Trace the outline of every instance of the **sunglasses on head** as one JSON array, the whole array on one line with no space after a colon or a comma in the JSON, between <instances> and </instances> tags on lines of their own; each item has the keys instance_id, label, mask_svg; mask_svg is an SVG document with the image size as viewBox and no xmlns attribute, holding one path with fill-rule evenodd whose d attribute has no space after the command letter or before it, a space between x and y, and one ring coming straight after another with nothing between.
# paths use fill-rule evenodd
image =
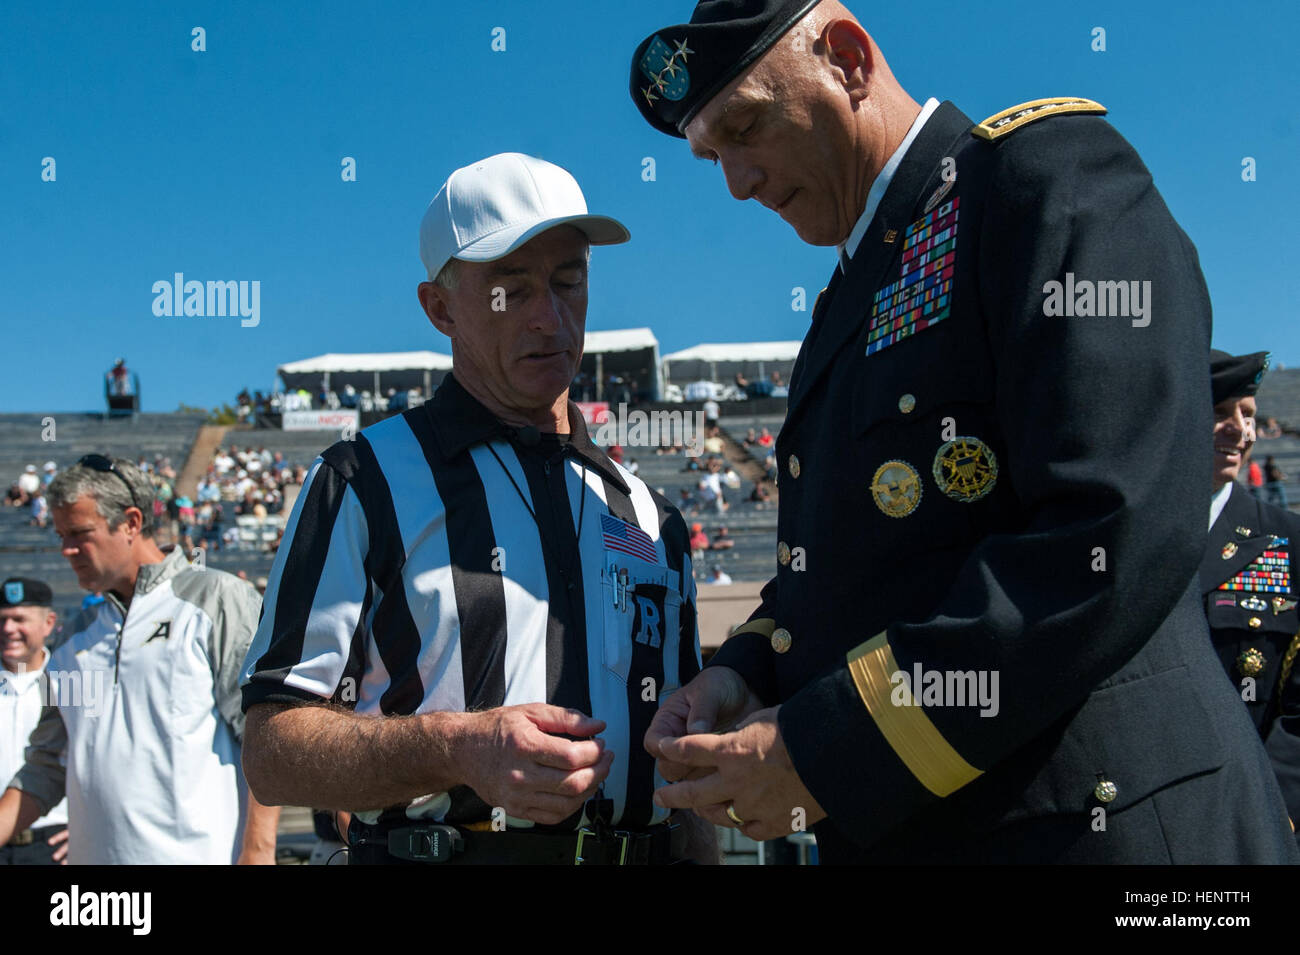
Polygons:
<instances>
[{"instance_id":1,"label":"sunglasses on head","mask_svg":"<svg viewBox=\"0 0 1300 955\"><path fill-rule=\"evenodd\" d=\"M133 505L143 513L130 484L121 472L116 469L112 460L104 455L93 453L84 456L78 461L78 465L83 465L97 472L104 473L112 473L121 481L128 491Z\"/></svg>"}]
</instances>

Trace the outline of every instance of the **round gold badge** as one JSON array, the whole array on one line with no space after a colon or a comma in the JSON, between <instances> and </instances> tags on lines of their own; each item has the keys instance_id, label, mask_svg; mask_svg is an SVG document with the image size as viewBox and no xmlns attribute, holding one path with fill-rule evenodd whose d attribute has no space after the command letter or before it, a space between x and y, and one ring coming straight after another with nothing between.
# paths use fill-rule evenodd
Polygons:
<instances>
[{"instance_id":1,"label":"round gold badge","mask_svg":"<svg viewBox=\"0 0 1300 955\"><path fill-rule=\"evenodd\" d=\"M998 472L997 458L991 448L980 439L969 436L960 436L942 445L936 454L933 462L932 473L937 486L950 498L965 503L974 502L986 496L994 487Z\"/></svg>"},{"instance_id":2,"label":"round gold badge","mask_svg":"<svg viewBox=\"0 0 1300 955\"><path fill-rule=\"evenodd\" d=\"M909 464L900 460L889 460L880 466L873 477L870 489L876 504L887 516L900 518L911 514L919 504L923 490L918 472Z\"/></svg>"},{"instance_id":3,"label":"round gold badge","mask_svg":"<svg viewBox=\"0 0 1300 955\"><path fill-rule=\"evenodd\" d=\"M1240 654L1236 661L1238 671L1242 676L1253 677L1262 672L1266 665L1266 659L1261 651L1252 647Z\"/></svg>"},{"instance_id":4,"label":"round gold badge","mask_svg":"<svg viewBox=\"0 0 1300 955\"><path fill-rule=\"evenodd\" d=\"M801 471L800 461L796 455L790 454L788 461L788 469L792 478L798 478Z\"/></svg>"},{"instance_id":5,"label":"round gold badge","mask_svg":"<svg viewBox=\"0 0 1300 955\"><path fill-rule=\"evenodd\" d=\"M779 563L784 566L790 563L792 555L789 545L783 541L778 542L777 554Z\"/></svg>"}]
</instances>

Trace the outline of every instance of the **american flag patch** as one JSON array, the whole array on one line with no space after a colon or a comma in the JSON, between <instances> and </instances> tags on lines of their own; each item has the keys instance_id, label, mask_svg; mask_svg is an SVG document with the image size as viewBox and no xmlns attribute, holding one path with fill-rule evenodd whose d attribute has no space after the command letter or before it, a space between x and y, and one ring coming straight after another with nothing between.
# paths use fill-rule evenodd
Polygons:
<instances>
[{"instance_id":1,"label":"american flag patch","mask_svg":"<svg viewBox=\"0 0 1300 955\"><path fill-rule=\"evenodd\" d=\"M654 563L658 563L658 558L653 540L640 528L607 514L601 514L604 547L614 550Z\"/></svg>"}]
</instances>

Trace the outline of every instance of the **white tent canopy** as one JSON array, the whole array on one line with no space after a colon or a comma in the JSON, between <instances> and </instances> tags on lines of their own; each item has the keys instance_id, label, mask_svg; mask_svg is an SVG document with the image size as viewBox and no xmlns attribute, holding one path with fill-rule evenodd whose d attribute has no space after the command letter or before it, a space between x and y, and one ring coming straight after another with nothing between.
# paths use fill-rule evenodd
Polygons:
<instances>
[{"instance_id":1,"label":"white tent canopy","mask_svg":"<svg viewBox=\"0 0 1300 955\"><path fill-rule=\"evenodd\" d=\"M382 393L388 388L406 389L423 386L426 397L452 367L452 356L432 351L410 351L387 353L331 353L280 365L276 371L288 390L306 389L314 394L320 387L340 391L349 383L356 389ZM586 331L582 370L600 382L599 390L603 396L605 383L613 376L636 381L638 390L655 399L662 391L658 342L650 328Z\"/></svg>"},{"instance_id":2,"label":"white tent canopy","mask_svg":"<svg viewBox=\"0 0 1300 955\"><path fill-rule=\"evenodd\" d=\"M323 374L327 372L358 372L389 371L418 368L436 370L446 370L452 367L452 356L430 351L410 351L390 353L362 353L350 354L332 353L281 365L277 371L281 374Z\"/></svg>"},{"instance_id":3,"label":"white tent canopy","mask_svg":"<svg viewBox=\"0 0 1300 955\"><path fill-rule=\"evenodd\" d=\"M780 372L787 382L802 343L798 340L739 343L704 343L666 355L663 360L665 380L680 385L702 379L718 382L731 378L739 372L751 380L766 379L773 371Z\"/></svg>"},{"instance_id":4,"label":"white tent canopy","mask_svg":"<svg viewBox=\"0 0 1300 955\"><path fill-rule=\"evenodd\" d=\"M585 335L584 354L580 369L580 374L590 377L591 382L586 397L592 400L618 400L621 386L610 389L606 387L614 377L635 385L629 389L630 397L639 395L656 401L662 393L662 384L658 341L649 327L626 329L596 331L588 330ZM574 398L581 399L584 395L574 394Z\"/></svg>"},{"instance_id":5,"label":"white tent canopy","mask_svg":"<svg viewBox=\"0 0 1300 955\"><path fill-rule=\"evenodd\" d=\"M706 362L747 361L793 362L803 342L795 340L790 341L755 342L751 343L704 343L663 356L665 362L693 360Z\"/></svg>"},{"instance_id":6,"label":"white tent canopy","mask_svg":"<svg viewBox=\"0 0 1300 955\"><path fill-rule=\"evenodd\" d=\"M430 351L412 351L389 353L332 353L281 365L277 371L287 390L304 389L315 394L320 387L340 392L350 383L357 391L370 391L375 394L383 394L387 388L406 390L419 387L427 397L452 366L452 356Z\"/></svg>"}]
</instances>

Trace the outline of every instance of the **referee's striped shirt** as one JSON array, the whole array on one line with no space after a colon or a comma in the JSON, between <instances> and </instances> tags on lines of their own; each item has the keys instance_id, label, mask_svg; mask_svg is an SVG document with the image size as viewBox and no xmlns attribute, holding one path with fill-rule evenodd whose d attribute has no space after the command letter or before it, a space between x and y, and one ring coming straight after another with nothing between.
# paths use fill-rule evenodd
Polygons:
<instances>
[{"instance_id":1,"label":"referee's striped shirt","mask_svg":"<svg viewBox=\"0 0 1300 955\"><path fill-rule=\"evenodd\" d=\"M668 815L650 800L660 780L641 740L661 700L700 671L693 577L686 526L677 509L592 445L577 407L570 403L571 439L567 448L514 442L501 424L450 375L430 401L331 446L314 462L286 526L243 677L243 704L329 700L375 716L475 710L537 701L571 707L607 722L602 737L616 757L603 789L621 826L656 824ZM422 816L460 824L488 820L491 810L466 786L402 807L354 807L365 822Z\"/></svg>"}]
</instances>

